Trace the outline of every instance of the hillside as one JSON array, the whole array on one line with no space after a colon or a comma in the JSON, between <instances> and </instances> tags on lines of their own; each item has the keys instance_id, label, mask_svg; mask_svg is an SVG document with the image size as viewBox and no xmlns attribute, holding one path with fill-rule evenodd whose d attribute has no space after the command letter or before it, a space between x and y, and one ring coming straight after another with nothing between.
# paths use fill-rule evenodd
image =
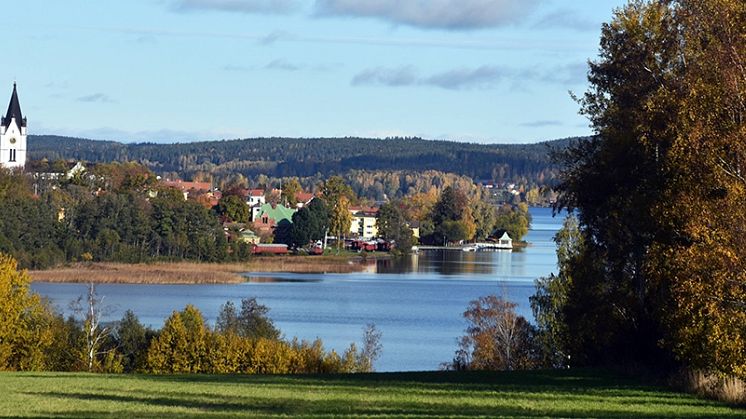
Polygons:
<instances>
[{"instance_id":1,"label":"hillside","mask_svg":"<svg viewBox=\"0 0 746 419\"><path fill-rule=\"evenodd\" d=\"M136 161L144 163L157 172L174 172L187 179L199 171L219 176L231 173L240 173L247 177L262 175L270 177L308 176L342 174L354 170L381 171L395 170L419 172L429 170L453 173L473 178L498 181L533 180L537 183L547 183L556 176L557 168L549 159L550 149L565 147L571 139L558 140L533 144L482 144L425 140L417 138L401 138L381 139L359 138L262 138L166 144L139 143L134 144L45 135L29 137L29 158L34 159L74 159L95 162L122 161Z\"/></svg>"}]
</instances>

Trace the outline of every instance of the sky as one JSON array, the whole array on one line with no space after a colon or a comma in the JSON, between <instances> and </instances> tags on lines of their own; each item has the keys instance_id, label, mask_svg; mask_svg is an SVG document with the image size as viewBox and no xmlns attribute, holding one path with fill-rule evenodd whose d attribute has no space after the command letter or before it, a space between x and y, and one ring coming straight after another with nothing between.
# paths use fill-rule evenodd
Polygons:
<instances>
[{"instance_id":1,"label":"sky","mask_svg":"<svg viewBox=\"0 0 746 419\"><path fill-rule=\"evenodd\" d=\"M485 143L526 143L592 133L569 92L581 94L586 90L587 60L597 57L600 27L625 0L63 0L27 0L4 3L3 58L0 62L0 101L9 99L13 82L17 82L20 101L31 134L52 134L131 142L164 142L280 136L299 137L365 136L374 137L408 136Z\"/></svg>"}]
</instances>

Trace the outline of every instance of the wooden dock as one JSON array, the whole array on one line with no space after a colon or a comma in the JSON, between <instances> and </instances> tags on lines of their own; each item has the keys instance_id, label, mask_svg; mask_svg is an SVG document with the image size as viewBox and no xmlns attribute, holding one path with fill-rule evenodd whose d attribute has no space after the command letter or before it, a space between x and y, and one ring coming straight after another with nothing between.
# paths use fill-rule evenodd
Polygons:
<instances>
[{"instance_id":1,"label":"wooden dock","mask_svg":"<svg viewBox=\"0 0 746 419\"><path fill-rule=\"evenodd\" d=\"M513 246L511 245L503 245L496 243L474 243L455 246L414 246L413 250L417 251L424 250L435 250L458 251L463 251L467 252L472 251L493 251L512 250Z\"/></svg>"}]
</instances>

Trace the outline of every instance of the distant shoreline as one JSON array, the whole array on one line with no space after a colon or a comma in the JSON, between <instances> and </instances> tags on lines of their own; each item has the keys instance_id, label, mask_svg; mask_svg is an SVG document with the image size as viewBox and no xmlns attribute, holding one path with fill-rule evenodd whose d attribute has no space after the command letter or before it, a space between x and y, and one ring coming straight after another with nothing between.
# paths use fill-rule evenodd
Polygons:
<instances>
[{"instance_id":1,"label":"distant shoreline","mask_svg":"<svg viewBox=\"0 0 746 419\"><path fill-rule=\"evenodd\" d=\"M339 256L259 256L243 263L158 262L132 264L112 262L75 263L44 270L30 270L29 274L33 282L74 283L111 283L134 284L226 284L247 282L244 273L253 271L268 272L315 273L348 273L361 271L370 263L374 263L375 257L363 258L359 256L341 255Z\"/></svg>"}]
</instances>

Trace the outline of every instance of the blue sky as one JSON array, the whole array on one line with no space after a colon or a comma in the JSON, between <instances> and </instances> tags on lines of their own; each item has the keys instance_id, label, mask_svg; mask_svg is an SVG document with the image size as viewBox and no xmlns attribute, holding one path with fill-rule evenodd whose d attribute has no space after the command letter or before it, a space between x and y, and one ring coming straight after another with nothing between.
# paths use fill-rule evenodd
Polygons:
<instances>
[{"instance_id":1,"label":"blue sky","mask_svg":"<svg viewBox=\"0 0 746 419\"><path fill-rule=\"evenodd\" d=\"M3 5L6 18L3 27L4 58L0 64L0 97L9 96L13 80L17 80L21 104L31 133L69 135L100 139L161 142L265 136L418 136L426 138L492 143L532 142L591 133L567 91L584 92L586 61L596 57L601 23L610 19L613 9L626 3L622 0L197 0L60 1L26 0Z\"/></svg>"}]
</instances>

